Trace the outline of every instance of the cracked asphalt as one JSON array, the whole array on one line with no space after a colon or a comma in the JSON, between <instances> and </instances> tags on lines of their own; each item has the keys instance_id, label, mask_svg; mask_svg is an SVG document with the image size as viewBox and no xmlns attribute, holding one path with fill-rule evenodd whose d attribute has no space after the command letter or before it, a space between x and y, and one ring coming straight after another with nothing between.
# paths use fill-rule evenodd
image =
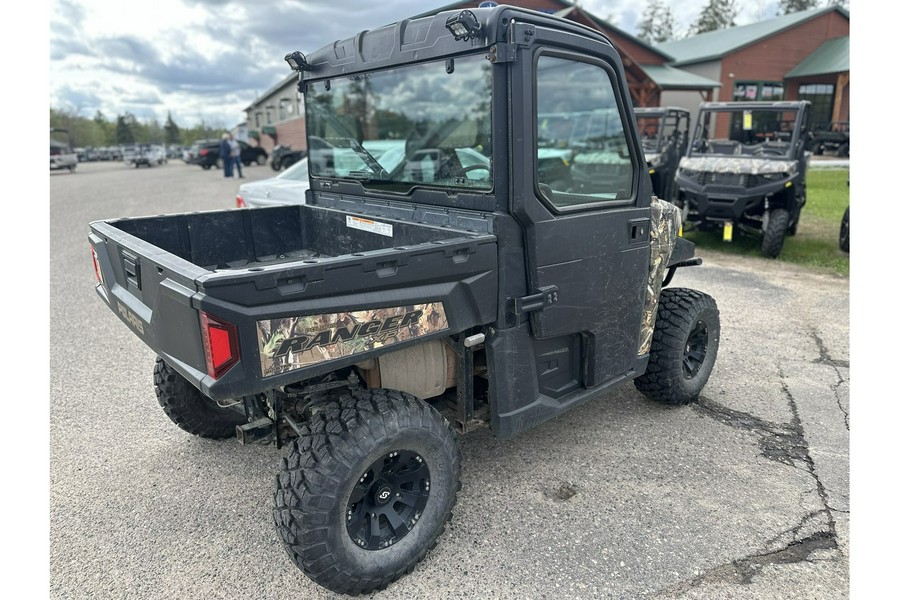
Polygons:
<instances>
[{"instance_id":1,"label":"cracked asphalt","mask_svg":"<svg viewBox=\"0 0 900 600\"><path fill-rule=\"evenodd\" d=\"M679 271L671 285L698 289L715 297L721 313L722 331L717 365L698 403L675 409L648 402L630 384L511 440L498 440L485 428L463 437L463 486L453 520L435 548L413 573L371 597L394 598L782 598L837 599L849 596L849 281L766 259L717 254L698 249L705 265ZM90 220L232 207L238 182L175 161L162 167L135 171L117 163L84 163L75 174L50 175L50 478L50 593L53 598L334 598L300 574L282 549L271 520L271 498L282 449L196 439L175 427L158 407L152 386L153 353L128 331L96 294L87 236ZM269 167L244 169L249 181L274 175Z\"/></svg>"}]
</instances>

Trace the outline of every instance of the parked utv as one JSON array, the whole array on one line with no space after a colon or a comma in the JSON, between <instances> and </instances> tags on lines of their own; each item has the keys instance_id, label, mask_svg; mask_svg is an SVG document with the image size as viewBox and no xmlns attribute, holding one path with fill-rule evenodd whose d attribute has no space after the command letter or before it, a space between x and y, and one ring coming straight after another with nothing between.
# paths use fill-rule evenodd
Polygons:
<instances>
[{"instance_id":1,"label":"parked utv","mask_svg":"<svg viewBox=\"0 0 900 600\"><path fill-rule=\"evenodd\" d=\"M649 172L654 193L660 198L674 203L677 196L677 187L675 183L675 175L679 162L686 152L690 133L690 112L686 109L674 107L638 107L634 109L641 141Z\"/></svg>"},{"instance_id":2,"label":"parked utv","mask_svg":"<svg viewBox=\"0 0 900 600\"><path fill-rule=\"evenodd\" d=\"M762 234L762 253L775 259L782 251L786 235L796 234L801 211L806 201L806 175L810 154L804 149L808 131L809 101L794 102L734 102L701 104L695 129L687 155L680 162L675 178L680 194L678 205L683 208L686 221L705 229L723 227L723 239L731 242L733 227L749 233Z\"/></svg>"},{"instance_id":3,"label":"parked utv","mask_svg":"<svg viewBox=\"0 0 900 600\"><path fill-rule=\"evenodd\" d=\"M850 151L850 129L848 121L835 121L821 127L815 127L808 138L807 149L816 155L822 155L827 151L835 152L838 157L843 158L849 157Z\"/></svg>"},{"instance_id":4,"label":"parked utv","mask_svg":"<svg viewBox=\"0 0 900 600\"><path fill-rule=\"evenodd\" d=\"M720 340L716 301L699 291L666 287L677 268L698 264L692 243L678 237L680 218L676 207L653 196L621 59L606 36L570 21L521 8L454 10L407 20L330 44L307 57L298 52L287 56L305 100L308 142L310 187L305 204L93 222L90 237L100 296L127 326L158 354L153 379L159 403L174 424L197 436L290 445L274 487L274 521L289 556L311 579L336 592L358 594L380 589L414 569L444 530L461 488L461 458L456 433L487 425L500 438L514 436L630 381L652 400L679 406L698 397L713 369ZM537 129L547 115L592 113L591 135L558 136L552 149L567 158L551 172L537 168L548 141ZM385 146L394 141L376 160L366 147Z\"/></svg>"}]
</instances>

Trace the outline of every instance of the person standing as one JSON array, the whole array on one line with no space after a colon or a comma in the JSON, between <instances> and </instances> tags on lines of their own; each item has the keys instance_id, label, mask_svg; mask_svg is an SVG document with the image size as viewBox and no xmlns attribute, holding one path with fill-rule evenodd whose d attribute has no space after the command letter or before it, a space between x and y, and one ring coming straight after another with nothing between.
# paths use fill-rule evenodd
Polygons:
<instances>
[{"instance_id":1,"label":"person standing","mask_svg":"<svg viewBox=\"0 0 900 600\"><path fill-rule=\"evenodd\" d=\"M223 166L225 178L233 178L233 164L231 158L230 134L223 133L219 148L219 159Z\"/></svg>"},{"instance_id":2,"label":"person standing","mask_svg":"<svg viewBox=\"0 0 900 600\"><path fill-rule=\"evenodd\" d=\"M243 178L241 163L241 148L239 142L234 139L233 135L229 135L230 155L233 164L232 171L236 169L239 178Z\"/></svg>"}]
</instances>

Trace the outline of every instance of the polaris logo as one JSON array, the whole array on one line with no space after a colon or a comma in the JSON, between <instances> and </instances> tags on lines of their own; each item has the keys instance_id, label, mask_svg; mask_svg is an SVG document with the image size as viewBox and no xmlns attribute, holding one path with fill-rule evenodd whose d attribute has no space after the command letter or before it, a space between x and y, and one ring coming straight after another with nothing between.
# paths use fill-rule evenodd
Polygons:
<instances>
[{"instance_id":1,"label":"polaris logo","mask_svg":"<svg viewBox=\"0 0 900 600\"><path fill-rule=\"evenodd\" d=\"M144 329L143 322L130 310L120 302L117 302L117 306L120 317L134 329L143 335L144 333Z\"/></svg>"},{"instance_id":2,"label":"polaris logo","mask_svg":"<svg viewBox=\"0 0 900 600\"><path fill-rule=\"evenodd\" d=\"M325 346L370 336L390 334L419 321L424 314L422 310L414 310L406 313L388 317L383 320L376 319L355 325L351 328L342 327L321 331L314 334L301 334L284 340L275 353L275 357L284 356L290 352L299 353L310 350L315 347Z\"/></svg>"}]
</instances>

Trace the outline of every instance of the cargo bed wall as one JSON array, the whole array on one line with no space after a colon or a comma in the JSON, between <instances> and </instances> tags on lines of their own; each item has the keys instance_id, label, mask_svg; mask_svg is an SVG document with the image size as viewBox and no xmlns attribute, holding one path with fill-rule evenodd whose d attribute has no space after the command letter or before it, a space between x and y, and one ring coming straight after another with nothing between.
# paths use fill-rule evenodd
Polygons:
<instances>
[{"instance_id":1,"label":"cargo bed wall","mask_svg":"<svg viewBox=\"0 0 900 600\"><path fill-rule=\"evenodd\" d=\"M92 223L90 239L104 278L97 290L113 311L148 345L204 393L217 400L256 393L344 367L387 351L388 345L398 348L431 338L442 337L495 321L498 309L497 242L495 235L389 219L371 220L339 210L305 205L126 219ZM203 311L236 327L240 361L216 381L207 375L198 312Z\"/></svg>"},{"instance_id":2,"label":"cargo bed wall","mask_svg":"<svg viewBox=\"0 0 900 600\"><path fill-rule=\"evenodd\" d=\"M222 211L120 220L111 224L121 230L207 270L251 267L257 264L321 257L330 257L440 240L455 237L457 233L411 223L378 223L337 211L313 206L285 206L253 209Z\"/></svg>"}]
</instances>

